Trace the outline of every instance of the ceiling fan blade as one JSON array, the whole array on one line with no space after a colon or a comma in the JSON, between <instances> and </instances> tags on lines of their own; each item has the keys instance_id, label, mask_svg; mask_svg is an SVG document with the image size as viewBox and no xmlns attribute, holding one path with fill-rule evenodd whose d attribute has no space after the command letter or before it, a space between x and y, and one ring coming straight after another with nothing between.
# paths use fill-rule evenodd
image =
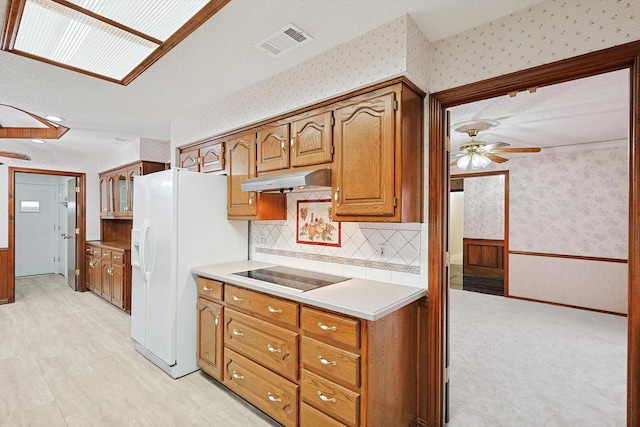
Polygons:
<instances>
[{"instance_id":1,"label":"ceiling fan blade","mask_svg":"<svg viewBox=\"0 0 640 427\"><path fill-rule=\"evenodd\" d=\"M31 160L31 157L25 154L12 152L2 151L0 151L0 157L5 157L23 160Z\"/></svg>"},{"instance_id":2,"label":"ceiling fan blade","mask_svg":"<svg viewBox=\"0 0 640 427\"><path fill-rule=\"evenodd\" d=\"M536 153L541 151L541 148L537 147L533 148L500 148L492 150L490 151L493 153Z\"/></svg>"},{"instance_id":3,"label":"ceiling fan blade","mask_svg":"<svg viewBox=\"0 0 640 427\"><path fill-rule=\"evenodd\" d=\"M510 144L503 142L499 142L495 143L489 144L482 148L486 151L490 151L495 149L509 146Z\"/></svg>"},{"instance_id":4,"label":"ceiling fan blade","mask_svg":"<svg viewBox=\"0 0 640 427\"><path fill-rule=\"evenodd\" d=\"M508 161L508 159L500 156L495 155L491 153L484 153L484 156L496 163L503 163L507 161Z\"/></svg>"}]
</instances>

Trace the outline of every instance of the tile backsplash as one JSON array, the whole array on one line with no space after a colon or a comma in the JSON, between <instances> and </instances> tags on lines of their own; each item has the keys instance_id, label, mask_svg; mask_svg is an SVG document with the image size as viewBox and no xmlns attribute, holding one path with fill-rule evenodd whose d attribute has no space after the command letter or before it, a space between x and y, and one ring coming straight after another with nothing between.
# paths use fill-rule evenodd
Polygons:
<instances>
[{"instance_id":1,"label":"tile backsplash","mask_svg":"<svg viewBox=\"0 0 640 427\"><path fill-rule=\"evenodd\" d=\"M313 191L287 194L287 219L283 221L255 221L251 223L250 242L250 258L260 261L272 262L298 268L306 268L329 273L386 281L413 286L424 286L421 280L421 223L401 223L397 224L377 223L359 223L345 222L341 223L341 247L296 243L296 222L297 201L302 200L315 200L330 199L330 193L326 191Z\"/></svg>"}]
</instances>

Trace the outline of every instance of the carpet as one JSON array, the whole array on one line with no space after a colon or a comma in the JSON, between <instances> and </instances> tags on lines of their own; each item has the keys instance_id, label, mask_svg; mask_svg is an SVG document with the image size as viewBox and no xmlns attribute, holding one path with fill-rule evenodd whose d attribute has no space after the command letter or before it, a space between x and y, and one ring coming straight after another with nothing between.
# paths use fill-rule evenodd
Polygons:
<instances>
[{"instance_id":1,"label":"carpet","mask_svg":"<svg viewBox=\"0 0 640 427\"><path fill-rule=\"evenodd\" d=\"M537 427L541 426L584 427L626 426L626 410L627 318L613 315L488 295L451 289L450 295L450 427Z\"/></svg>"}]
</instances>

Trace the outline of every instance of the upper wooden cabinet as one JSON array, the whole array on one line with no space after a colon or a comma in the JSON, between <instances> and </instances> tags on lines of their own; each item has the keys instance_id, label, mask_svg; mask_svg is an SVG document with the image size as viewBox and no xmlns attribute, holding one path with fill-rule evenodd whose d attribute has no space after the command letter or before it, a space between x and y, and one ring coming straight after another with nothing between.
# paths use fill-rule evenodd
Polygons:
<instances>
[{"instance_id":1,"label":"upper wooden cabinet","mask_svg":"<svg viewBox=\"0 0 640 427\"><path fill-rule=\"evenodd\" d=\"M289 123L284 124L274 124L266 125L260 128L257 133L256 151L257 157L257 163L256 168L258 173L289 168Z\"/></svg>"},{"instance_id":2,"label":"upper wooden cabinet","mask_svg":"<svg viewBox=\"0 0 640 427\"><path fill-rule=\"evenodd\" d=\"M335 157L333 165L332 194L334 218L339 221L422 222L422 171L423 167L422 134L422 97L406 85L400 83L341 102L334 111L335 120L334 133Z\"/></svg>"},{"instance_id":3,"label":"upper wooden cabinet","mask_svg":"<svg viewBox=\"0 0 640 427\"><path fill-rule=\"evenodd\" d=\"M291 167L300 167L328 163L333 160L333 145L332 124L333 112L329 111L319 112L313 111L291 118Z\"/></svg>"},{"instance_id":4,"label":"upper wooden cabinet","mask_svg":"<svg viewBox=\"0 0 640 427\"><path fill-rule=\"evenodd\" d=\"M133 215L133 181L134 177L166 169L165 164L161 162L140 161L103 172L99 174L100 183L101 219L131 219Z\"/></svg>"},{"instance_id":5,"label":"upper wooden cabinet","mask_svg":"<svg viewBox=\"0 0 640 427\"><path fill-rule=\"evenodd\" d=\"M229 219L270 220L286 219L286 196L283 194L247 192L242 191L241 183L256 176L256 131L247 131L228 137L225 142L228 149L228 178L227 211Z\"/></svg>"},{"instance_id":6,"label":"upper wooden cabinet","mask_svg":"<svg viewBox=\"0 0 640 427\"><path fill-rule=\"evenodd\" d=\"M209 173L210 172L224 172L226 167L225 156L225 142L220 139L216 139L203 142L197 145L180 150L179 159L179 167L188 169L192 171Z\"/></svg>"}]
</instances>

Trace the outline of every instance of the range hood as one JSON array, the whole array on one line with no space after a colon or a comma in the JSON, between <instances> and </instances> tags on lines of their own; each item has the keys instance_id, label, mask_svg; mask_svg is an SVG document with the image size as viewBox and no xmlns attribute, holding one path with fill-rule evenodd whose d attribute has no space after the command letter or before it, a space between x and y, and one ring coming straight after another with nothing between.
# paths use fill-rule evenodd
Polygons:
<instances>
[{"instance_id":1,"label":"range hood","mask_svg":"<svg viewBox=\"0 0 640 427\"><path fill-rule=\"evenodd\" d=\"M247 192L252 191L256 192L269 191L297 191L309 189L320 188L326 189L331 187L331 169L326 168L324 169L310 170L297 172L269 175L250 179L241 183L241 190Z\"/></svg>"}]
</instances>

